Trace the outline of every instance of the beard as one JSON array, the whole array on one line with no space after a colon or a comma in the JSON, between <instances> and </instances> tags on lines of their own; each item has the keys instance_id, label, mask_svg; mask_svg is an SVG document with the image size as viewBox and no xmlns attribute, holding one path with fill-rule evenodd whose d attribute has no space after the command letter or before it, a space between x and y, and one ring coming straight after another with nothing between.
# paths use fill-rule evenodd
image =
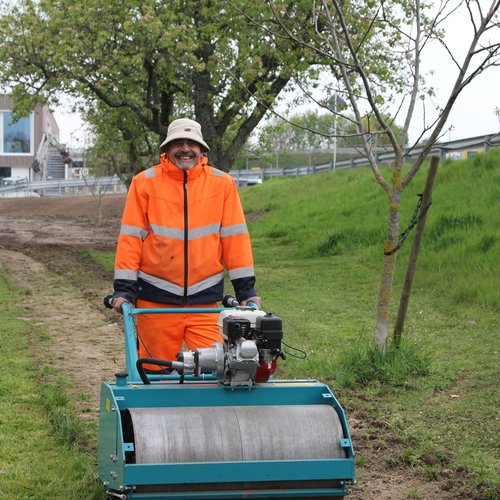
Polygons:
<instances>
[{"instance_id":1,"label":"beard","mask_svg":"<svg viewBox=\"0 0 500 500\"><path fill-rule=\"evenodd\" d=\"M182 170L188 170L194 167L198 163L199 159L196 155L189 154L189 155L179 153L172 158L173 163Z\"/></svg>"}]
</instances>

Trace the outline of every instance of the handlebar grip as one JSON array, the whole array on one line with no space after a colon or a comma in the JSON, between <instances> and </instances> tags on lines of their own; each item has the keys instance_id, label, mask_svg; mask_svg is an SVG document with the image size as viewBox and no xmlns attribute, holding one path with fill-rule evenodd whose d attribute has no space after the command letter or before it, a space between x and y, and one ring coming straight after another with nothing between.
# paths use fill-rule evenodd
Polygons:
<instances>
[{"instance_id":1,"label":"handlebar grip","mask_svg":"<svg viewBox=\"0 0 500 500\"><path fill-rule=\"evenodd\" d=\"M235 307L239 305L239 303L235 297L231 295L227 295L222 299L222 303L224 307Z\"/></svg>"},{"instance_id":2,"label":"handlebar grip","mask_svg":"<svg viewBox=\"0 0 500 500\"><path fill-rule=\"evenodd\" d=\"M241 306L239 302L234 296L230 295L226 295L222 300L222 305L225 307L236 307ZM249 307L258 310L260 309L258 305L250 300L245 306L245 307Z\"/></svg>"},{"instance_id":3,"label":"handlebar grip","mask_svg":"<svg viewBox=\"0 0 500 500\"><path fill-rule=\"evenodd\" d=\"M113 295L106 295L108 296L104 297L103 302L104 306L109 309L113 309L113 299L114 299Z\"/></svg>"}]
</instances>

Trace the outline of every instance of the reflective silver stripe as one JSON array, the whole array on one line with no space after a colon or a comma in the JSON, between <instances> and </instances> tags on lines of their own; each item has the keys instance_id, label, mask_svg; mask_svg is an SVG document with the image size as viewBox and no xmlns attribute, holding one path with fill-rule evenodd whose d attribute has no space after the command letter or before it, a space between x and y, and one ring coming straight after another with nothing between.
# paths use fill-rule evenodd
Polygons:
<instances>
[{"instance_id":1,"label":"reflective silver stripe","mask_svg":"<svg viewBox=\"0 0 500 500\"><path fill-rule=\"evenodd\" d=\"M138 271L136 270L116 269L114 275L114 279L123 279L136 281L138 276Z\"/></svg>"},{"instance_id":2,"label":"reflective silver stripe","mask_svg":"<svg viewBox=\"0 0 500 500\"><path fill-rule=\"evenodd\" d=\"M171 228L154 224L151 224L151 228L154 234L158 236L168 237L174 239L184 241L184 231L180 229ZM219 233L220 223L217 223L209 225L200 227L188 230L188 239L192 240L211 235Z\"/></svg>"},{"instance_id":3,"label":"reflective silver stripe","mask_svg":"<svg viewBox=\"0 0 500 500\"><path fill-rule=\"evenodd\" d=\"M248 233L248 229L246 223L241 223L243 224L238 224L230 226L222 227L220 230L221 237L226 237L235 235Z\"/></svg>"},{"instance_id":4,"label":"reflective silver stripe","mask_svg":"<svg viewBox=\"0 0 500 500\"><path fill-rule=\"evenodd\" d=\"M224 174L224 172L220 170L213 167L212 168L212 172L213 172L215 176L223 176Z\"/></svg>"},{"instance_id":5,"label":"reflective silver stripe","mask_svg":"<svg viewBox=\"0 0 500 500\"><path fill-rule=\"evenodd\" d=\"M158 288L182 297L184 292L184 288L166 280L153 276L142 271L139 270L138 277ZM188 295L192 295L212 286L217 285L223 278L223 274L222 272L209 277L195 284L188 287Z\"/></svg>"},{"instance_id":6,"label":"reflective silver stripe","mask_svg":"<svg viewBox=\"0 0 500 500\"><path fill-rule=\"evenodd\" d=\"M158 288L174 294L182 297L184 291L183 287L162 279L146 273L139 270L138 277Z\"/></svg>"},{"instance_id":7,"label":"reflective silver stripe","mask_svg":"<svg viewBox=\"0 0 500 500\"><path fill-rule=\"evenodd\" d=\"M174 239L180 240L184 240L184 231L180 229L171 228L155 224L151 224L150 227L153 233L158 236L167 237Z\"/></svg>"},{"instance_id":8,"label":"reflective silver stripe","mask_svg":"<svg viewBox=\"0 0 500 500\"><path fill-rule=\"evenodd\" d=\"M190 229L188 233L189 235L189 240L191 240L219 233L220 223L215 223L209 225L196 228Z\"/></svg>"},{"instance_id":9,"label":"reflective silver stripe","mask_svg":"<svg viewBox=\"0 0 500 500\"><path fill-rule=\"evenodd\" d=\"M188 287L188 295L192 295L208 288L216 285L222 281L224 273L222 272L207 278L195 284Z\"/></svg>"},{"instance_id":10,"label":"reflective silver stripe","mask_svg":"<svg viewBox=\"0 0 500 500\"><path fill-rule=\"evenodd\" d=\"M144 240L148 234L148 231L140 227L127 225L121 225L120 234L122 234L140 238Z\"/></svg>"},{"instance_id":11,"label":"reflective silver stripe","mask_svg":"<svg viewBox=\"0 0 500 500\"><path fill-rule=\"evenodd\" d=\"M255 276L255 274L254 267L242 267L244 268L239 268L231 270L228 271L228 275L231 280L240 278L251 277Z\"/></svg>"},{"instance_id":12,"label":"reflective silver stripe","mask_svg":"<svg viewBox=\"0 0 500 500\"><path fill-rule=\"evenodd\" d=\"M156 173L154 168L152 167L144 171L144 176L147 178L152 178L156 176Z\"/></svg>"}]
</instances>

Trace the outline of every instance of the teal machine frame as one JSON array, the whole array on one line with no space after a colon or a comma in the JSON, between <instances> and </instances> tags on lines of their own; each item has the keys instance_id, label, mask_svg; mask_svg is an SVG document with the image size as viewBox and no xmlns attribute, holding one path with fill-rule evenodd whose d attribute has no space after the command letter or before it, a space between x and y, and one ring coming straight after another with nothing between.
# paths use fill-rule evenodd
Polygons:
<instances>
[{"instance_id":1,"label":"teal machine frame","mask_svg":"<svg viewBox=\"0 0 500 500\"><path fill-rule=\"evenodd\" d=\"M182 381L178 375L150 375L151 384L143 384L136 366L137 358L135 316L144 313L153 313L222 312L223 308L212 309L192 308L142 309L123 304L126 365L127 372L117 373L115 381L102 383L101 390L98 444L98 472L109 498L157 500L161 499L182 500L261 498L338 498L348 494L348 487L355 481L355 456L346 416L335 396L326 385L315 380L273 380L250 387L225 387L213 376L186 376ZM123 416L128 409L137 408L266 406L267 405L331 405L341 421L343 434L340 445L345 452L345 457L334 459L235 461L136 464L129 460L134 451L134 442L127 436Z\"/></svg>"}]
</instances>

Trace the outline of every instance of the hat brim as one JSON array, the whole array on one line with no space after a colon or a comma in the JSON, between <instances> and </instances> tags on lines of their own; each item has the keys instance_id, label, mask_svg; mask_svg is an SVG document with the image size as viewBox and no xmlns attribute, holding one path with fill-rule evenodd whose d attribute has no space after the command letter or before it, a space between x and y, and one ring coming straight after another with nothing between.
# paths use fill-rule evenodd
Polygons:
<instances>
[{"instance_id":1,"label":"hat brim","mask_svg":"<svg viewBox=\"0 0 500 500\"><path fill-rule=\"evenodd\" d=\"M183 139L192 141L197 143L203 147L206 151L209 151L210 149L206 143L202 140L193 138L192 136L186 134L181 131L177 132L179 133L174 133L172 134L167 138L165 140L160 146L160 149L162 149L170 143L176 140Z\"/></svg>"}]
</instances>

